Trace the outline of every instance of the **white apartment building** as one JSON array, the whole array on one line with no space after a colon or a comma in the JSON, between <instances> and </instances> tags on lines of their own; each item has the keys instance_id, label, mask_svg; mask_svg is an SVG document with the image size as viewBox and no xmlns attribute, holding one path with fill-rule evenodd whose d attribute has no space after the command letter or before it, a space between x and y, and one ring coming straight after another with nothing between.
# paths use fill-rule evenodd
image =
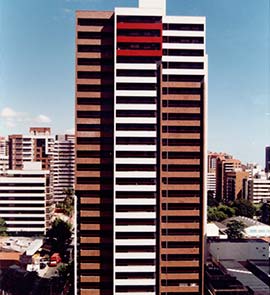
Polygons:
<instances>
[{"instance_id":1,"label":"white apartment building","mask_svg":"<svg viewBox=\"0 0 270 295\"><path fill-rule=\"evenodd\" d=\"M0 136L0 175L2 175L8 168L9 163L8 150L8 142L6 137Z\"/></svg>"},{"instance_id":2,"label":"white apartment building","mask_svg":"<svg viewBox=\"0 0 270 295\"><path fill-rule=\"evenodd\" d=\"M53 152L52 165L53 190L54 202L59 202L63 201L65 197L64 190L67 189L74 189L74 179L75 157L75 139L74 135L56 135Z\"/></svg>"},{"instance_id":3,"label":"white apartment building","mask_svg":"<svg viewBox=\"0 0 270 295\"><path fill-rule=\"evenodd\" d=\"M248 185L248 197L254 204L258 204L262 201L270 202L270 179L268 176L265 172L260 172L262 173L257 173L253 178L249 180Z\"/></svg>"},{"instance_id":4,"label":"white apartment building","mask_svg":"<svg viewBox=\"0 0 270 295\"><path fill-rule=\"evenodd\" d=\"M42 171L40 162L35 162L31 163L24 163L22 170L7 170L5 174L0 177L0 217L6 221L7 227L7 231L10 233L22 235L43 235L46 229L46 225L49 221L46 212L46 204L48 201L48 195L46 189L46 181L49 171L43 170Z\"/></svg>"},{"instance_id":5,"label":"white apartment building","mask_svg":"<svg viewBox=\"0 0 270 295\"><path fill-rule=\"evenodd\" d=\"M5 156L7 156L8 152L8 142L6 137L0 136L0 157Z\"/></svg>"},{"instance_id":6,"label":"white apartment building","mask_svg":"<svg viewBox=\"0 0 270 295\"><path fill-rule=\"evenodd\" d=\"M215 197L216 193L216 172L208 172L207 175L207 191L212 191L213 193L213 197Z\"/></svg>"},{"instance_id":7,"label":"white apartment building","mask_svg":"<svg viewBox=\"0 0 270 295\"><path fill-rule=\"evenodd\" d=\"M4 156L0 155L0 176L5 173L6 170L8 170L9 162L8 156Z\"/></svg>"}]
</instances>

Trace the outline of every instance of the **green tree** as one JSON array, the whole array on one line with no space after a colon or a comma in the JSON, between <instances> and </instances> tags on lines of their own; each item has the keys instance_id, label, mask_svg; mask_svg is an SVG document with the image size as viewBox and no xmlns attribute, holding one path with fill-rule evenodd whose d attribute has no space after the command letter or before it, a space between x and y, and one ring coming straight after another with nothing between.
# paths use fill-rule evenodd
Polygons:
<instances>
[{"instance_id":1,"label":"green tree","mask_svg":"<svg viewBox=\"0 0 270 295\"><path fill-rule=\"evenodd\" d=\"M228 236L229 239L241 239L243 238L243 234L244 226L243 222L235 220L230 220L232 221L228 222L226 231L225 231Z\"/></svg>"},{"instance_id":2,"label":"green tree","mask_svg":"<svg viewBox=\"0 0 270 295\"><path fill-rule=\"evenodd\" d=\"M0 236L7 236L7 226L5 220L2 218L0 218Z\"/></svg>"},{"instance_id":3,"label":"green tree","mask_svg":"<svg viewBox=\"0 0 270 295\"><path fill-rule=\"evenodd\" d=\"M222 205L219 205L217 209L218 209L218 211L222 212L228 216L228 217L232 217L235 216L235 209L230 207L230 206L225 205L221 204Z\"/></svg>"},{"instance_id":4,"label":"green tree","mask_svg":"<svg viewBox=\"0 0 270 295\"><path fill-rule=\"evenodd\" d=\"M58 218L56 219L55 219L52 225L51 229L48 230L47 235L51 240L52 242L53 251L58 252L63 255L65 250L66 244L67 243L71 236L71 228L72 228L71 224L64 221Z\"/></svg>"},{"instance_id":5,"label":"green tree","mask_svg":"<svg viewBox=\"0 0 270 295\"><path fill-rule=\"evenodd\" d=\"M214 221L221 221L227 218L228 218L228 214L227 216L224 212L218 210L218 208L216 207L208 207L208 213L207 211L208 219L209 222Z\"/></svg>"},{"instance_id":6,"label":"green tree","mask_svg":"<svg viewBox=\"0 0 270 295\"><path fill-rule=\"evenodd\" d=\"M62 209L64 214L70 217L74 212L74 190L71 188L67 188L63 190L63 192L66 196L63 202L57 204L57 208L58 208Z\"/></svg>"},{"instance_id":7,"label":"green tree","mask_svg":"<svg viewBox=\"0 0 270 295\"><path fill-rule=\"evenodd\" d=\"M256 211L256 207L248 200L244 199L236 199L232 204L232 208L234 208L236 217L237 216L245 216L251 218L255 215Z\"/></svg>"}]
</instances>

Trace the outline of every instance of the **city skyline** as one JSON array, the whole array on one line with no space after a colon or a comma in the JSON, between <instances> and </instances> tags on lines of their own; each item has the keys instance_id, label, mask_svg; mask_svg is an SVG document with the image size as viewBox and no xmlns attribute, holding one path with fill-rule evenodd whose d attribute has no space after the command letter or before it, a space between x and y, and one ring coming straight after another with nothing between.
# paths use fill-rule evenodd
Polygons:
<instances>
[{"instance_id":1,"label":"city skyline","mask_svg":"<svg viewBox=\"0 0 270 295\"><path fill-rule=\"evenodd\" d=\"M1 50L0 109L0 134L5 135L17 133L26 133L30 126L50 126L57 133L64 133L73 129L74 123L74 70L75 10L79 9L92 10L110 10L117 6L137 7L137 1L68 0L64 1L46 1L46 4L39 1L28 0L23 2L15 0L11 2L1 2L0 6L1 22L0 36L3 43ZM208 149L214 151L222 151L232 154L244 162L257 162L264 167L265 147L270 142L269 129L270 118L269 89L269 20L269 1L263 0L258 3L251 1L241 1L237 3L230 1L221 1L217 2L212 0L202 1L172 1L167 2L167 15L205 15L207 19L207 50L209 57L209 129Z\"/></svg>"}]
</instances>

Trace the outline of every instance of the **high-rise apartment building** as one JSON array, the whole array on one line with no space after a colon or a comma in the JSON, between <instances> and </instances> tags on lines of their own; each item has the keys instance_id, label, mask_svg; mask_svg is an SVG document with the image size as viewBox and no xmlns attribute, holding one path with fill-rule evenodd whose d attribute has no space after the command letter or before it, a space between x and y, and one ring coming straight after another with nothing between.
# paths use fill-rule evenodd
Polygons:
<instances>
[{"instance_id":1,"label":"high-rise apartment building","mask_svg":"<svg viewBox=\"0 0 270 295\"><path fill-rule=\"evenodd\" d=\"M247 199L248 193L248 186L249 172L235 169L237 170L225 173L224 186L224 191L225 199L229 201L233 201L240 198Z\"/></svg>"},{"instance_id":2,"label":"high-rise apartment building","mask_svg":"<svg viewBox=\"0 0 270 295\"><path fill-rule=\"evenodd\" d=\"M233 171L238 170L238 171L242 169L242 164L240 160L236 159L234 159L231 155L222 154L217 158L216 165L216 198L219 200L226 199L226 184L225 182L226 174Z\"/></svg>"},{"instance_id":3,"label":"high-rise apartment building","mask_svg":"<svg viewBox=\"0 0 270 295\"><path fill-rule=\"evenodd\" d=\"M8 147L8 142L6 137L0 136L0 175L4 173L9 167Z\"/></svg>"},{"instance_id":4,"label":"high-rise apartment building","mask_svg":"<svg viewBox=\"0 0 270 295\"><path fill-rule=\"evenodd\" d=\"M211 194L214 197L216 197L216 174L217 160L221 155L225 155L221 153L208 152L208 156L207 175L207 192Z\"/></svg>"},{"instance_id":5,"label":"high-rise apartment building","mask_svg":"<svg viewBox=\"0 0 270 295\"><path fill-rule=\"evenodd\" d=\"M31 127L28 135L16 134L18 135L9 135L9 168L15 170L23 168L23 163L25 162L42 161L42 169L46 170L50 170L50 164L52 156L54 138L51 134L50 128L36 127Z\"/></svg>"},{"instance_id":6,"label":"high-rise apartment building","mask_svg":"<svg viewBox=\"0 0 270 295\"><path fill-rule=\"evenodd\" d=\"M63 201L66 195L65 192L67 190L74 190L74 180L75 150L74 135L65 134L67 135L56 135L54 144L52 161L52 165L51 169L53 178L53 194L54 202L59 202Z\"/></svg>"},{"instance_id":7,"label":"high-rise apartment building","mask_svg":"<svg viewBox=\"0 0 270 295\"><path fill-rule=\"evenodd\" d=\"M207 159L206 136L207 78L207 56L205 50L205 17L166 16L165 0L139 0L139 8L117 8L113 11L78 11L76 17L76 174L76 192L78 199L78 295L115 294L120 295L161 294L203 294L203 261L206 177Z\"/></svg>"},{"instance_id":8,"label":"high-rise apartment building","mask_svg":"<svg viewBox=\"0 0 270 295\"><path fill-rule=\"evenodd\" d=\"M0 157L7 156L8 154L8 142L6 137L0 136Z\"/></svg>"},{"instance_id":9,"label":"high-rise apartment building","mask_svg":"<svg viewBox=\"0 0 270 295\"><path fill-rule=\"evenodd\" d=\"M213 195L211 196L215 198L216 194L216 173L214 172L208 172L207 175L207 190L208 194Z\"/></svg>"},{"instance_id":10,"label":"high-rise apartment building","mask_svg":"<svg viewBox=\"0 0 270 295\"><path fill-rule=\"evenodd\" d=\"M254 203L254 204L258 204L262 202L270 202L270 180L268 174L263 172L260 172L255 175L249 180L248 185L248 199Z\"/></svg>"},{"instance_id":11,"label":"high-rise apartment building","mask_svg":"<svg viewBox=\"0 0 270 295\"><path fill-rule=\"evenodd\" d=\"M0 178L0 218L4 219L7 225L7 232L11 234L28 235L43 235L50 222L48 218L49 216L46 212L46 204L49 196L47 190L47 176L50 172L41 169L41 163L33 162L32 163L26 162L21 170L7 170Z\"/></svg>"}]
</instances>

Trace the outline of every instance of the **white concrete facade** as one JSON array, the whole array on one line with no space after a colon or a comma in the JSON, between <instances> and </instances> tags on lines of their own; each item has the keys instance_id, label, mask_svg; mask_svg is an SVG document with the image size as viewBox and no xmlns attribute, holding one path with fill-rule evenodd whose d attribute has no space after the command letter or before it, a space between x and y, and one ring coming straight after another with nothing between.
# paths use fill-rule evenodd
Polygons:
<instances>
[{"instance_id":1,"label":"white concrete facade","mask_svg":"<svg viewBox=\"0 0 270 295\"><path fill-rule=\"evenodd\" d=\"M41 169L41 163L37 163L39 167L30 164L37 164L35 163L28 163L23 170L7 170L5 174L0 177L0 217L6 221L7 227L7 231L10 233L25 234L44 234L46 229L46 201L47 199L46 176L49 172Z\"/></svg>"},{"instance_id":2,"label":"white concrete facade","mask_svg":"<svg viewBox=\"0 0 270 295\"><path fill-rule=\"evenodd\" d=\"M162 41L162 47L163 53L160 61L164 67L160 68L160 64L149 61L142 62L136 59L132 62L120 60L115 55L115 62L114 133L115 137L114 144L114 294L152 295L157 293L144 290L125 293L120 287L125 286L136 289L136 286L155 286L156 282L157 256L157 243L155 234L158 229L156 224L158 209L157 197L158 189L158 177L155 166L158 162L158 156L159 144L157 138L159 125L160 75L172 75L178 78L182 76L201 76L207 80L207 57L205 53L205 30L188 30L171 29L169 24L193 24L205 27L205 17L166 17L166 0L139 0L139 8L115 8L115 51L120 50L117 40L118 35L117 24L118 17L161 17L163 29L161 38L180 37L191 37L201 42L193 43ZM132 273L130 272L148 273L148 277L140 279L122 278L123 273ZM194 51L200 55L196 57L191 54L176 54L178 50ZM193 108L189 106L190 113L200 112L200 108ZM122 261L127 261L124 267ZM136 260L140 260L141 262L136 264ZM144 253L144 248L149 250ZM181 63L186 63L185 67ZM196 66L200 68L191 68ZM190 138L195 135L191 134ZM186 138L190 135L186 134Z\"/></svg>"},{"instance_id":3,"label":"white concrete facade","mask_svg":"<svg viewBox=\"0 0 270 295\"><path fill-rule=\"evenodd\" d=\"M267 174L260 172L262 173L257 174L257 176L251 178L248 182L248 198L255 204L257 204L261 202L270 202L270 179L269 179Z\"/></svg>"},{"instance_id":4,"label":"white concrete facade","mask_svg":"<svg viewBox=\"0 0 270 295\"><path fill-rule=\"evenodd\" d=\"M59 202L63 201L66 196L63 190L69 189L74 190L74 182L75 178L74 174L75 164L75 139L73 135L57 135L54 144L52 163L52 168L53 184L52 182L53 188L53 194L54 202Z\"/></svg>"}]
</instances>

